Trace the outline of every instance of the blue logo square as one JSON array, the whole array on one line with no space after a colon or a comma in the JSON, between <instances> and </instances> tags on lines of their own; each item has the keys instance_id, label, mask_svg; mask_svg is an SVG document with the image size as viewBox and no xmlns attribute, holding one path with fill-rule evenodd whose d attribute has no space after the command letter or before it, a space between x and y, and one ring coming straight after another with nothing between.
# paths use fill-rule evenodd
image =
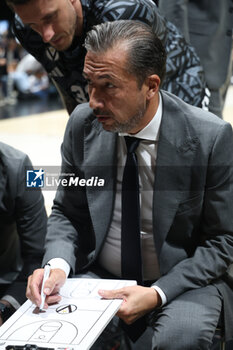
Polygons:
<instances>
[{"instance_id":1,"label":"blue logo square","mask_svg":"<svg viewBox=\"0 0 233 350\"><path fill-rule=\"evenodd\" d=\"M40 170L27 170L27 178L26 183L27 187L32 187L36 188L40 187L44 187L44 172L41 168Z\"/></svg>"}]
</instances>

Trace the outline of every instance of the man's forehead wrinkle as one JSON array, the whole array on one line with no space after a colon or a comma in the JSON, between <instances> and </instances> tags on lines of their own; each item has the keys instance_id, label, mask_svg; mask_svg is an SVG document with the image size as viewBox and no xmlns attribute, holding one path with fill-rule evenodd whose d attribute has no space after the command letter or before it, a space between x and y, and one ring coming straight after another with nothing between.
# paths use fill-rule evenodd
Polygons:
<instances>
[{"instance_id":1,"label":"man's forehead wrinkle","mask_svg":"<svg viewBox=\"0 0 233 350\"><path fill-rule=\"evenodd\" d=\"M121 66L125 66L125 58L123 52L119 57L119 52L115 50L110 50L106 52L98 54L92 52L88 52L85 60L84 69L84 74L88 75L88 78L93 78L97 80L104 79L108 79L116 81L124 81L128 79L128 72Z\"/></svg>"},{"instance_id":2,"label":"man's forehead wrinkle","mask_svg":"<svg viewBox=\"0 0 233 350\"><path fill-rule=\"evenodd\" d=\"M84 76L87 78L91 77L94 73L94 77L96 80L107 79L112 80L117 77L116 75L109 73L104 72L106 71L97 70L99 71L94 72L96 71L86 72L86 74Z\"/></svg>"},{"instance_id":3,"label":"man's forehead wrinkle","mask_svg":"<svg viewBox=\"0 0 233 350\"><path fill-rule=\"evenodd\" d=\"M86 62L87 64L91 66L95 69L106 69L104 68L109 69L113 64L114 66L114 60L112 61L99 61L98 63L98 60L91 59L87 59Z\"/></svg>"},{"instance_id":4,"label":"man's forehead wrinkle","mask_svg":"<svg viewBox=\"0 0 233 350\"><path fill-rule=\"evenodd\" d=\"M100 79L101 78L109 78L113 76L115 76L114 75L110 69L110 67L106 67L106 65L104 64L94 62L88 63L88 61L87 60L85 66L84 71L84 75L88 75L95 74L96 78Z\"/></svg>"}]
</instances>

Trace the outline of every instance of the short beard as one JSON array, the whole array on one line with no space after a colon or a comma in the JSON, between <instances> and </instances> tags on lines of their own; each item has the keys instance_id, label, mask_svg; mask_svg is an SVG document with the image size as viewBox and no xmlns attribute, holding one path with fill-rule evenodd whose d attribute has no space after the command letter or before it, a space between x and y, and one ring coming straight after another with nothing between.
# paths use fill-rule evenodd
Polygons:
<instances>
[{"instance_id":1,"label":"short beard","mask_svg":"<svg viewBox=\"0 0 233 350\"><path fill-rule=\"evenodd\" d=\"M138 113L133 116L127 121L125 123L121 123L117 121L112 125L111 130L109 129L108 131L112 132L123 133L130 133L131 130L135 129L143 118L146 110L146 107L145 107L138 112Z\"/></svg>"}]
</instances>

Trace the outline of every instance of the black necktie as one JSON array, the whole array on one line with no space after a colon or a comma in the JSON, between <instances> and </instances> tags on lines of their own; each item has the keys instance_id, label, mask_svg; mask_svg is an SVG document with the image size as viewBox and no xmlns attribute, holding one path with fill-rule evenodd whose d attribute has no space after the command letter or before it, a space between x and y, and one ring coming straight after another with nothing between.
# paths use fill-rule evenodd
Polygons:
<instances>
[{"instance_id":1,"label":"black necktie","mask_svg":"<svg viewBox=\"0 0 233 350\"><path fill-rule=\"evenodd\" d=\"M127 148L127 157L123 175L122 186L122 203L121 246L121 259L122 277L125 279L133 279L137 280L137 284L143 285L141 250L140 237L140 215L139 192L139 183L138 170L137 157L135 153L137 147L139 143L139 139L126 136L125 140ZM144 317L134 322L132 325L127 325L122 320L121 325L131 340L135 342L146 329L146 322Z\"/></svg>"},{"instance_id":2,"label":"black necktie","mask_svg":"<svg viewBox=\"0 0 233 350\"><path fill-rule=\"evenodd\" d=\"M138 170L137 157L135 153L137 147L139 143L139 139L127 136L125 138L127 149L127 157L123 175L122 186L122 212L121 235L121 259L122 277L125 279L136 279L138 284L142 285L142 262L141 255L140 232L140 215L139 192L139 183Z\"/></svg>"}]
</instances>

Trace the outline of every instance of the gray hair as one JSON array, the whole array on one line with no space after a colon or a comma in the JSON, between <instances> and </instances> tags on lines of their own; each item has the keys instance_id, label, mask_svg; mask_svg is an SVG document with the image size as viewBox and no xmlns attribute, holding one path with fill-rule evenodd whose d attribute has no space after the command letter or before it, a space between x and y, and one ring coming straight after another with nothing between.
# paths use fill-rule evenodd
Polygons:
<instances>
[{"instance_id":1,"label":"gray hair","mask_svg":"<svg viewBox=\"0 0 233 350\"><path fill-rule=\"evenodd\" d=\"M103 53L121 43L126 43L128 57L126 69L129 73L134 75L137 79L140 87L149 75L156 74L159 76L162 84L166 71L166 52L160 40L153 31L151 27L141 22L133 20L118 20L120 21L107 22L94 26L87 34L84 45L87 51L98 53Z\"/></svg>"}]
</instances>

